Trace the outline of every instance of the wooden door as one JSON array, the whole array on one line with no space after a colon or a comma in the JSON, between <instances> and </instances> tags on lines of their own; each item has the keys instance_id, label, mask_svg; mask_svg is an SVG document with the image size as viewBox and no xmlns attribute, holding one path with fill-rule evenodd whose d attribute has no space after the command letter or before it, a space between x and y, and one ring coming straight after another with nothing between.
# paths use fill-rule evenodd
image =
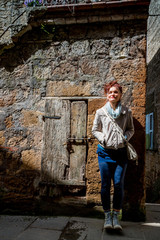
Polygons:
<instances>
[{"instance_id":1,"label":"wooden door","mask_svg":"<svg viewBox=\"0 0 160 240\"><path fill-rule=\"evenodd\" d=\"M86 143L83 139L86 135L87 113L87 103L84 101L74 101L59 99L46 99L45 111L44 136L43 142L44 141L42 157L42 177L43 181L52 182L52 183L68 185L85 185L85 175L86 153Z\"/></svg>"}]
</instances>

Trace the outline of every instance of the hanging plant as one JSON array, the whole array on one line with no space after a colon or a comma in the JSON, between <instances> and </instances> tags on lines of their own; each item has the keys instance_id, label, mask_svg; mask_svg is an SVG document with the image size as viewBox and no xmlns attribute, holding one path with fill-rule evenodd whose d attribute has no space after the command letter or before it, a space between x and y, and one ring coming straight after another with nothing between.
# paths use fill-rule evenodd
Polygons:
<instances>
[{"instance_id":1,"label":"hanging plant","mask_svg":"<svg viewBox=\"0 0 160 240\"><path fill-rule=\"evenodd\" d=\"M32 7L37 6L41 6L42 4L42 0L25 0L24 3L26 6Z\"/></svg>"}]
</instances>

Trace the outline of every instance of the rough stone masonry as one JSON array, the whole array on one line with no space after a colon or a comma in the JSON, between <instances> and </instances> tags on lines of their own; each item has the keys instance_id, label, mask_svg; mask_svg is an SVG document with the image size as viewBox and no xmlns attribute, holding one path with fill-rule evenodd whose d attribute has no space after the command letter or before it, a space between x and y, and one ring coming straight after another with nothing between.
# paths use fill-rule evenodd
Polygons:
<instances>
[{"instance_id":1,"label":"rough stone masonry","mask_svg":"<svg viewBox=\"0 0 160 240\"><path fill-rule=\"evenodd\" d=\"M70 16L70 23L60 24L49 24L45 23L44 27L35 19L33 19L32 29L24 34L15 41L13 47L4 51L0 59L1 98L0 99L0 146L1 150L0 157L0 199L3 207L9 207L18 208L18 202L25 203L40 201L41 189L41 158L43 149L45 104L46 98L80 97L85 99L88 107L87 118L87 136L92 138L91 131L92 125L96 109L103 105L105 101L103 94L103 87L104 83L114 79L123 85L123 102L130 106L133 112L135 128L136 130L132 142L136 149L139 155L139 165L137 166L133 163L129 163L125 185L125 202L123 212L125 218L136 218L138 212L139 219L143 218L145 210L144 206L145 200L144 172L145 156L145 114L146 48L146 27L147 7L132 7L117 8L110 10L91 13L92 20L89 24L84 12L83 23L77 23L74 17ZM84 197L88 203L100 204L100 177L97 160L96 151L97 140L88 141L88 150L85 173L86 181L86 191ZM54 186L45 186L46 197L51 198L54 202ZM45 22L51 17L44 15ZM82 13L77 18L82 19ZM144 14L136 13L138 11ZM64 195L64 191L60 194Z\"/></svg>"},{"instance_id":2,"label":"rough stone masonry","mask_svg":"<svg viewBox=\"0 0 160 240\"><path fill-rule=\"evenodd\" d=\"M146 94L146 114L153 113L154 115L154 122L153 145L153 149L147 149L146 154L146 202L159 202L160 195L159 191L160 173L160 147L159 143L160 135L160 124L159 126L160 118L160 92L159 88L160 74L160 39L160 2L158 1L152 0L150 4L149 11L148 23L147 42L147 78L146 87L147 85Z\"/></svg>"}]
</instances>

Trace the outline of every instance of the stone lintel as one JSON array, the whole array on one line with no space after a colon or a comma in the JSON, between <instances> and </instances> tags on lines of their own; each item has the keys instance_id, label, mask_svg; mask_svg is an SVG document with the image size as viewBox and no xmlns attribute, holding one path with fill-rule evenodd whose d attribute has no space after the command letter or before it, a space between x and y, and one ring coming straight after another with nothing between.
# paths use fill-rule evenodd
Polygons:
<instances>
[{"instance_id":1,"label":"stone lintel","mask_svg":"<svg viewBox=\"0 0 160 240\"><path fill-rule=\"evenodd\" d=\"M95 2L74 4L58 5L47 6L47 11L55 12L60 11L68 11L69 8L74 8L74 10L89 10L96 9L113 8L129 6L149 6L150 2L150 0L120 0L122 1L116 0L110 0L112 1L100 2Z\"/></svg>"},{"instance_id":2,"label":"stone lintel","mask_svg":"<svg viewBox=\"0 0 160 240\"><path fill-rule=\"evenodd\" d=\"M148 7L150 0L124 0L120 1L99 2L89 3L83 3L75 4L61 5L47 6L46 10L43 16L39 17L32 9L30 23L32 26L44 23L48 25L63 25L80 24L84 24L100 22L123 21L123 20L127 21L131 20L142 19L147 20L148 16ZM40 12L40 7L39 10Z\"/></svg>"},{"instance_id":3,"label":"stone lintel","mask_svg":"<svg viewBox=\"0 0 160 240\"><path fill-rule=\"evenodd\" d=\"M64 97L45 97L41 98L44 100L51 99L55 99L70 100L82 100L97 99L106 99L106 97L102 96L68 96L70 97L66 96L62 96Z\"/></svg>"}]
</instances>

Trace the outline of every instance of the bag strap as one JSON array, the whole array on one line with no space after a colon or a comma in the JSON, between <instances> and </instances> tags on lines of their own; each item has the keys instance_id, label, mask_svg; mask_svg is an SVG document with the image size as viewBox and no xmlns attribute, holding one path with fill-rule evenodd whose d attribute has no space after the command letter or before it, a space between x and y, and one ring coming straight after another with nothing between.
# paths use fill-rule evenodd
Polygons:
<instances>
[{"instance_id":1,"label":"bag strap","mask_svg":"<svg viewBox=\"0 0 160 240\"><path fill-rule=\"evenodd\" d=\"M126 142L128 142L124 135L123 136L122 130L111 116L107 111L105 106L103 107L102 108L102 109L108 118L110 118L111 121L118 131L122 137Z\"/></svg>"},{"instance_id":2,"label":"bag strap","mask_svg":"<svg viewBox=\"0 0 160 240\"><path fill-rule=\"evenodd\" d=\"M127 140L124 135L123 136L122 130L115 121L110 115L107 111L105 107L106 106L102 107L103 110L105 114L108 118L110 118L111 121L118 131L122 137L125 141L128 147L128 145L129 145L133 147ZM138 156L136 160L136 165L138 165Z\"/></svg>"}]
</instances>

